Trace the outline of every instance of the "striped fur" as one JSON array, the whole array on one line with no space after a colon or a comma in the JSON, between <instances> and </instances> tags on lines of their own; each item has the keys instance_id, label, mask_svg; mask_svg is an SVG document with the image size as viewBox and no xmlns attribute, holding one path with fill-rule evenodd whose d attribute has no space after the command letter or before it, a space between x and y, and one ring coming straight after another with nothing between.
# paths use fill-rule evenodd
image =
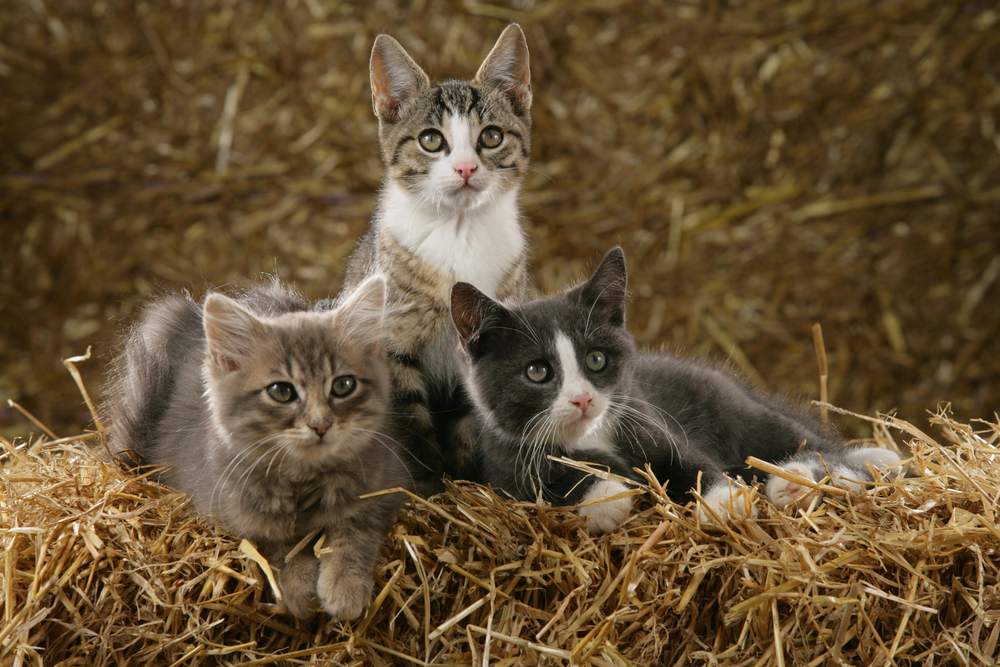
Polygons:
<instances>
[{"instance_id":1,"label":"striped fur","mask_svg":"<svg viewBox=\"0 0 1000 667\"><path fill-rule=\"evenodd\" d=\"M391 381L378 332L381 327L385 291L384 280L374 276L325 312L314 311L297 295L275 282L234 299L211 293L203 306L184 296L167 296L151 304L127 338L108 395L112 450L139 463L165 467L158 479L189 494L197 511L214 516L230 531L254 541L280 571L279 581L286 607L296 616L309 616L318 605L338 619L355 618L369 602L375 559L400 503L398 495L359 500L365 493L408 484L408 474L391 432ZM308 548L286 563L284 557L294 545L315 529L323 532L328 543L350 544L350 550L317 559ZM295 394L289 402L276 401L267 388L277 381L292 384ZM336 377L355 378L354 391L339 396L334 393Z\"/></svg>"},{"instance_id":2,"label":"striped fur","mask_svg":"<svg viewBox=\"0 0 1000 667\"><path fill-rule=\"evenodd\" d=\"M529 165L531 96L526 40L518 25L507 27L472 80L433 83L395 40L383 34L376 39L372 54L371 75L374 108L379 121L379 136L386 177L376 218L350 260L345 282L350 287L375 271L386 275L391 306L386 321L387 352L392 373L395 411L404 415L410 452L423 464L416 467L424 493L437 489L442 472L461 478L479 478L478 456L466 422L471 407L460 386L459 348L449 313L450 287L457 281L468 281L498 299L518 301L527 293L526 250L517 204L519 188ZM441 150L429 151L421 143L422 133L440 132ZM486 128L498 128L504 137L499 145L487 147L482 138ZM455 165L475 164L473 175L464 184Z\"/></svg>"}]
</instances>

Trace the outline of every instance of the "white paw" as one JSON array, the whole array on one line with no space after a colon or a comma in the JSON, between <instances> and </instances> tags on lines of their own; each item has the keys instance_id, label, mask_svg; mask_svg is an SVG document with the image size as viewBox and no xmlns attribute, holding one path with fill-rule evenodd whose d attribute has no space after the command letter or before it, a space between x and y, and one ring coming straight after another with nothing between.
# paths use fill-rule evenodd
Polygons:
<instances>
[{"instance_id":1,"label":"white paw","mask_svg":"<svg viewBox=\"0 0 1000 667\"><path fill-rule=\"evenodd\" d=\"M753 493L751 489L742 484L730 479L726 479L709 488L703 496L703 503L699 507L701 522L714 525L717 520L726 521L756 516L757 510L753 503ZM708 508L716 515L714 516L710 513Z\"/></svg>"},{"instance_id":2,"label":"white paw","mask_svg":"<svg viewBox=\"0 0 1000 667\"><path fill-rule=\"evenodd\" d=\"M324 610L336 621L350 621L360 617L371 600L373 585L373 578L364 576L341 574L335 566L325 566L321 565L317 589L319 600Z\"/></svg>"},{"instance_id":3,"label":"white paw","mask_svg":"<svg viewBox=\"0 0 1000 667\"><path fill-rule=\"evenodd\" d=\"M860 472L847 466L837 465L830 472L830 483L834 486L852 492L856 492L861 491L864 487L864 483L868 477L867 473Z\"/></svg>"},{"instance_id":4,"label":"white paw","mask_svg":"<svg viewBox=\"0 0 1000 667\"><path fill-rule=\"evenodd\" d=\"M901 457L895 452L889 449L874 447L868 448L861 448L850 450L848 454L849 460L854 464L860 466L867 471L868 464L887 474L894 474L902 471Z\"/></svg>"},{"instance_id":5,"label":"white paw","mask_svg":"<svg viewBox=\"0 0 1000 667\"><path fill-rule=\"evenodd\" d=\"M619 494L628 490L628 486L616 481L602 480L593 484L580 502L586 505L578 509L578 514L585 519L588 531L595 534L610 532L620 526L630 514L633 504L633 500L631 496L601 502L600 499Z\"/></svg>"},{"instance_id":6,"label":"white paw","mask_svg":"<svg viewBox=\"0 0 1000 667\"><path fill-rule=\"evenodd\" d=\"M783 508L796 503L813 491L811 487L774 475L770 475L765 488L765 493L769 500L779 508ZM812 472L805 463L793 462L781 466L783 469L810 480L816 481Z\"/></svg>"}]
</instances>

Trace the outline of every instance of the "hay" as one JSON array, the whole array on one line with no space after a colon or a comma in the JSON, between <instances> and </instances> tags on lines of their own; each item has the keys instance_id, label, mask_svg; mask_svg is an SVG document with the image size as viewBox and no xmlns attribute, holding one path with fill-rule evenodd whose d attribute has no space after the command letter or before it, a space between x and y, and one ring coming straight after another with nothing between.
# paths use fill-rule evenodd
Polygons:
<instances>
[{"instance_id":1,"label":"hay","mask_svg":"<svg viewBox=\"0 0 1000 667\"><path fill-rule=\"evenodd\" d=\"M317 298L337 290L345 256L367 223L382 173L367 83L367 58L376 32L393 32L435 77L469 76L508 19L522 22L530 42L535 92L533 166L523 197L536 275L544 289L562 288L617 242L630 254L635 302L630 317L640 341L735 359L746 374L780 391L817 396L809 327L821 321L830 355L829 401L865 413L894 410L916 421L924 408L950 398L961 417L991 414L1000 404L1000 308L1000 225L1000 164L996 64L1000 58L1000 15L994 2L827 0L656 3L642 0L474 2L373 0L369 2L80 2L0 2L0 246L0 397L12 396L62 435L80 431L88 417L58 361L91 345L103 356L122 321L159 290L227 285L273 270ZM0 432L19 432L24 421L2 402Z\"/></svg>"},{"instance_id":2,"label":"hay","mask_svg":"<svg viewBox=\"0 0 1000 667\"><path fill-rule=\"evenodd\" d=\"M271 585L252 548L193 516L185 496L101 462L100 437L3 445L0 539L4 549L0 595L0 663L99 664L383 664L803 665L810 664L993 664L1000 636L1000 421L962 424L943 411L931 418L937 436L890 416L872 420L877 443L911 452L914 478L879 482L864 495L832 495L786 515L759 498L760 517L717 530L699 525L691 506L674 505L654 483L641 489L640 511L613 535L590 538L571 511L501 500L486 488L460 482L432 500L412 499L395 527L377 572L376 597L367 616L352 626L317 620L305 625L277 613L269 593Z\"/></svg>"},{"instance_id":3,"label":"hay","mask_svg":"<svg viewBox=\"0 0 1000 667\"><path fill-rule=\"evenodd\" d=\"M791 517L762 504L760 518L711 532L654 487L642 490L644 510L613 536L592 540L569 511L502 502L480 487L460 483L432 501L413 501L398 522L378 571L379 592L368 617L353 626L297 625L271 608L268 578L249 549L191 514L183 496L100 463L101 433L76 436L90 416L56 361L92 344L104 352L119 322L160 289L222 285L271 270L318 298L336 291L343 261L371 213L381 172L367 89L366 56L377 31L394 32L434 76L467 76L507 20L521 21L531 44L535 95L534 167L523 197L538 280L546 290L563 286L615 242L631 253L635 299L630 321L640 341L728 357L757 383L815 395L815 361L808 328L821 320L829 355L820 368L829 401L872 412L894 408L916 423L920 408L952 396L959 415L989 414L998 406L1000 261L997 63L1000 16L990 3L941 3L934 0L660 3L623 0L486 3L280 2L125 3L30 2L0 3L0 201L5 258L0 267L0 391L17 399L0 409L0 431L38 433L27 442L2 440L0 663L174 664L334 662L348 664L756 664L992 663L1000 636L997 424L936 415L934 438L903 421L876 420L875 440L912 446L917 477L858 496L832 496Z\"/></svg>"}]
</instances>

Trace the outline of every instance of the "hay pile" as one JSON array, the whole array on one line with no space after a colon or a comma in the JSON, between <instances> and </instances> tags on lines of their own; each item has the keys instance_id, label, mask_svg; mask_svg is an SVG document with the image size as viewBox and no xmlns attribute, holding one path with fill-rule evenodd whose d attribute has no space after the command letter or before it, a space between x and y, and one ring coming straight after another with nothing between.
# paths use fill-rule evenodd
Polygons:
<instances>
[{"instance_id":1,"label":"hay pile","mask_svg":"<svg viewBox=\"0 0 1000 667\"><path fill-rule=\"evenodd\" d=\"M413 500L399 519L377 573L377 597L367 617L351 626L319 621L298 625L268 604L268 579L248 548L192 515L185 497L100 462L100 435L3 446L0 539L4 551L0 589L0 663L135 664L406 664L781 665L860 664L994 664L1000 638L1000 421L961 424L942 411L932 418L934 437L896 418L873 419L876 442L912 452L913 479L881 483L864 495L826 498L793 515L780 513L760 498L761 516L719 532L699 525L691 508L672 504L655 486L640 490L642 510L618 532L596 540L588 536L570 511L502 501L485 488L459 483L431 501Z\"/></svg>"},{"instance_id":2,"label":"hay pile","mask_svg":"<svg viewBox=\"0 0 1000 667\"><path fill-rule=\"evenodd\" d=\"M918 421L924 408L949 399L962 417L993 414L1000 401L1000 288L1000 151L997 63L1000 59L1000 13L993 1L942 2L938 0L787 0L656 2L641 0L366 1L290 0L286 2L50 2L0 2L0 313L0 398L13 395L63 435L80 431L88 418L57 360L93 346L98 353L141 303L160 290L238 284L268 270L294 281L312 298L337 291L345 256L367 223L382 173L368 89L367 59L375 33L389 31L436 77L469 76L508 20L520 21L530 43L535 96L533 166L523 197L536 277L545 289L563 287L617 242L630 254L636 302L630 317L641 341L732 359L748 377L780 391L817 395L809 326L822 321L831 355L831 402L862 412L891 411ZM23 432L24 422L0 405L0 432Z\"/></svg>"}]
</instances>

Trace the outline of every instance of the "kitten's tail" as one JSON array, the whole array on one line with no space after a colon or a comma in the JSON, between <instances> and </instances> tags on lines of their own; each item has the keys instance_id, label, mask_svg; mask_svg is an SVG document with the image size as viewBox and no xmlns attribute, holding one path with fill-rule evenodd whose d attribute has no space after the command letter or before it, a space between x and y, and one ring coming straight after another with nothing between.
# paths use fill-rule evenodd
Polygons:
<instances>
[{"instance_id":1,"label":"kitten's tail","mask_svg":"<svg viewBox=\"0 0 1000 667\"><path fill-rule=\"evenodd\" d=\"M145 308L139 320L124 337L122 348L112 365L104 412L110 423L110 450L122 464L135 465L155 460L151 453L156 446L158 428L169 403L177 378L177 369L190 354L200 353L203 346L201 316L201 307L186 295L171 295L156 300Z\"/></svg>"}]
</instances>

